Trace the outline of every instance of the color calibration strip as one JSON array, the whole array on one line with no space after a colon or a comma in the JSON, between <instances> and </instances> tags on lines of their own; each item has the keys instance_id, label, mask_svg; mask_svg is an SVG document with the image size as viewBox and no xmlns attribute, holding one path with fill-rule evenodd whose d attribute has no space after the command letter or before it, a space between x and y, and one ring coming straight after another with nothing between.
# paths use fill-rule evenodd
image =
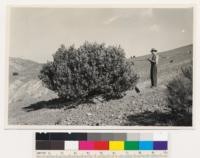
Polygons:
<instances>
[{"instance_id":1,"label":"color calibration strip","mask_svg":"<svg viewBox=\"0 0 200 158\"><path fill-rule=\"evenodd\" d=\"M155 134L149 133L70 133L72 134L66 133L36 133L36 144L37 158L41 157L45 157L47 151L52 151L54 154L59 152L66 156L71 154L71 156L76 155L77 158L81 153L82 157L85 154L89 156L88 154L92 155L96 153L96 156L100 154L101 156L107 152L107 156L111 154L110 156L114 156L113 153L117 154L121 153L121 155L128 156L132 156L129 154L137 154L142 155L142 153L150 154L150 156L157 154L162 155L166 156L168 148L168 135L165 133L153 133ZM120 157L119 155L114 155Z\"/></svg>"}]
</instances>

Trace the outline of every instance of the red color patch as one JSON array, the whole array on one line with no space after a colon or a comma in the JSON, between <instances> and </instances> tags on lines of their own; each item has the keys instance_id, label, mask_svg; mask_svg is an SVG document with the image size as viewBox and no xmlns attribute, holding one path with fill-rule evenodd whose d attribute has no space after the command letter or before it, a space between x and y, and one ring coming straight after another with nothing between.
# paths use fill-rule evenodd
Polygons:
<instances>
[{"instance_id":1,"label":"red color patch","mask_svg":"<svg viewBox=\"0 0 200 158\"><path fill-rule=\"evenodd\" d=\"M95 141L94 144L94 149L97 150L109 150L109 142L107 141Z\"/></svg>"}]
</instances>

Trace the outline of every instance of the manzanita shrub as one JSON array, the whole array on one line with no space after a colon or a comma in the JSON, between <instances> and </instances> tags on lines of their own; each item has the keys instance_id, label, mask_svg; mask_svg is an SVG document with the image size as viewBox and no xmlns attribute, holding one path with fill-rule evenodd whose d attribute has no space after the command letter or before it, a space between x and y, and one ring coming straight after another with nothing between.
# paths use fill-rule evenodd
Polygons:
<instances>
[{"instance_id":1,"label":"manzanita shrub","mask_svg":"<svg viewBox=\"0 0 200 158\"><path fill-rule=\"evenodd\" d=\"M182 68L182 73L177 77L168 83L167 87L168 93L168 98L167 96L168 102L168 106L171 110L171 114L173 115L174 123L175 121L177 126L178 125L191 126L192 124L192 75L192 65L185 67Z\"/></svg>"},{"instance_id":2,"label":"manzanita shrub","mask_svg":"<svg viewBox=\"0 0 200 158\"><path fill-rule=\"evenodd\" d=\"M76 49L73 45L67 48L63 45L59 48L53 56L53 61L44 64L39 76L39 77L47 88L56 92L60 98L68 100L85 99L96 96L101 95L104 99L118 98L123 96L125 91L135 88L138 78L137 74L135 73L133 64L125 57L125 53L123 49L119 46L106 46L105 44L101 44L85 42L83 45Z\"/></svg>"}]
</instances>

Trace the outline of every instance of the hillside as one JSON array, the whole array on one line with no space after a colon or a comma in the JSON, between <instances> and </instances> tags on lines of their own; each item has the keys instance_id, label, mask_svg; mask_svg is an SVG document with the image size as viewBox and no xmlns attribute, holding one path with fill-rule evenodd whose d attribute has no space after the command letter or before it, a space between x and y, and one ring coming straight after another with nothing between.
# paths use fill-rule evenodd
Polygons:
<instances>
[{"instance_id":1,"label":"hillside","mask_svg":"<svg viewBox=\"0 0 200 158\"><path fill-rule=\"evenodd\" d=\"M89 103L84 103L72 108L68 109L67 106L70 103L60 102L52 99L58 98L56 94L43 86L41 82L37 77L42 66L43 65L32 61L16 58L9 58L9 119L8 117L9 124L32 125L53 125L57 124L66 125L126 125L128 116L142 114L149 111L153 112L156 111L163 112L167 110L165 101L166 93L166 89L165 85L181 71L181 67L186 65L192 62L192 45L188 45L180 48L159 53L160 56L158 69L159 81L159 87L154 89L149 88L150 84L149 77L150 65L147 59L149 55L138 57L134 59L135 68L140 77L138 85L142 93L139 95L133 91L128 91L126 96L117 100L111 100L107 102L99 102L98 100L94 99L95 104ZM142 125L136 122L131 125Z\"/></svg>"},{"instance_id":2,"label":"hillside","mask_svg":"<svg viewBox=\"0 0 200 158\"><path fill-rule=\"evenodd\" d=\"M164 52L157 53L159 54L158 71L159 78L166 79L168 78L169 79L173 76L177 74L181 69L180 70L181 66L182 66L186 65L192 61L192 45L182 47ZM140 81L142 81L142 82L148 79L149 79L149 71L150 63L146 60L151 56L149 55L144 55L146 56L141 56L136 58L134 61L136 68L136 70L140 77Z\"/></svg>"},{"instance_id":3,"label":"hillside","mask_svg":"<svg viewBox=\"0 0 200 158\"><path fill-rule=\"evenodd\" d=\"M41 82L38 78L38 75L43 65L32 61L19 58L10 57L9 60L9 103L15 103L19 101L21 101L21 102L25 99L29 98L33 99L37 99L41 97L46 96L48 100L50 96L55 97L56 95L51 91L44 87Z\"/></svg>"}]
</instances>

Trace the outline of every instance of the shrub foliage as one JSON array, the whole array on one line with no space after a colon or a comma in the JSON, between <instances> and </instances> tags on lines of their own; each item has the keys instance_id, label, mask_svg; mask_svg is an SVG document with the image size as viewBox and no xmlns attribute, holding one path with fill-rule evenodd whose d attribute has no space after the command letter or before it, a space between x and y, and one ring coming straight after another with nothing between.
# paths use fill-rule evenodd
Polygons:
<instances>
[{"instance_id":1,"label":"shrub foliage","mask_svg":"<svg viewBox=\"0 0 200 158\"><path fill-rule=\"evenodd\" d=\"M124 92L130 89L134 88L138 78L134 70L133 64L129 62L125 56L124 50L119 46L105 46L105 44L101 44L85 42L83 45L76 49L73 45L67 48L63 45L59 48L53 56L53 61L44 64L39 76L39 77L47 88L56 92L60 98L69 100L84 99L97 95L101 95L106 99L114 98L123 96Z\"/></svg>"},{"instance_id":2,"label":"shrub foliage","mask_svg":"<svg viewBox=\"0 0 200 158\"><path fill-rule=\"evenodd\" d=\"M177 124L186 125L191 125L192 121L192 79L192 66L190 66L182 68L182 72L180 76L174 79L170 82L169 82L167 86L168 90L168 106L171 110L175 122L177 122Z\"/></svg>"}]
</instances>

